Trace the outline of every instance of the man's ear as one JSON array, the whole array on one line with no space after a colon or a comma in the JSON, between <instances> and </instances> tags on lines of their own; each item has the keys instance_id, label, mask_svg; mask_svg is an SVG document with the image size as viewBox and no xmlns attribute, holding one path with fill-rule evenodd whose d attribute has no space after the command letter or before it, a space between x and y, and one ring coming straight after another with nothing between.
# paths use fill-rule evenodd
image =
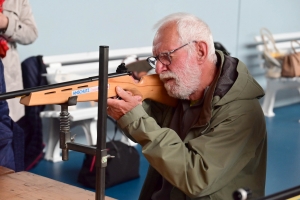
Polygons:
<instances>
[{"instance_id":1,"label":"man's ear","mask_svg":"<svg viewBox=\"0 0 300 200\"><path fill-rule=\"evenodd\" d=\"M198 41L196 44L196 50L198 59L198 63L199 61L201 65L207 58L208 52L208 46L205 42L201 41Z\"/></svg>"}]
</instances>

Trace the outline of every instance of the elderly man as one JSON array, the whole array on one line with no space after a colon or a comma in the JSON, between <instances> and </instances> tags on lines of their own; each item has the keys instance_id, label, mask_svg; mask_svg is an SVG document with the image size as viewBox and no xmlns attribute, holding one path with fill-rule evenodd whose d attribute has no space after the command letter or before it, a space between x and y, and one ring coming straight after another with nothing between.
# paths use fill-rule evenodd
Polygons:
<instances>
[{"instance_id":1,"label":"elderly man","mask_svg":"<svg viewBox=\"0 0 300 200\"><path fill-rule=\"evenodd\" d=\"M108 99L108 114L117 120L118 124L129 137L141 145L143 153L150 165L147 177L140 195L140 200L195 199L199 200L210 199L232 199L233 192L239 188L246 187L252 191L252 197L259 197L264 195L266 168L266 129L264 117L258 99L264 95L263 90L248 72L246 67L239 59L225 55L222 51L215 50L212 36L209 28L203 21L192 15L181 13L176 13L166 17L157 24L158 29L153 42L153 57L148 58L148 63L154 67L169 95L180 100L175 108L147 100L141 103L141 97L131 95L120 87L116 88L118 94L123 100Z\"/></svg>"}]
</instances>

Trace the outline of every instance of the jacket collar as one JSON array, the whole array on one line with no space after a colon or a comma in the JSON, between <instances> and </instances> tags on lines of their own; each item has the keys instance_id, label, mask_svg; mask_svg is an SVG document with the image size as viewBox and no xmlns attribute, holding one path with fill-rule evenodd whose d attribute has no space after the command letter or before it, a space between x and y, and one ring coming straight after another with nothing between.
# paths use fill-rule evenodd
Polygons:
<instances>
[{"instance_id":1,"label":"jacket collar","mask_svg":"<svg viewBox=\"0 0 300 200\"><path fill-rule=\"evenodd\" d=\"M216 87L218 81L222 70L222 68L224 61L224 54L220 51L216 50L217 60L218 60L216 66L218 68L217 73L213 81L210 86L209 85L207 91L205 94L201 108L199 109L200 113L199 119L197 123L194 125L199 126L203 126L207 124L210 120L212 115L212 101Z\"/></svg>"}]
</instances>

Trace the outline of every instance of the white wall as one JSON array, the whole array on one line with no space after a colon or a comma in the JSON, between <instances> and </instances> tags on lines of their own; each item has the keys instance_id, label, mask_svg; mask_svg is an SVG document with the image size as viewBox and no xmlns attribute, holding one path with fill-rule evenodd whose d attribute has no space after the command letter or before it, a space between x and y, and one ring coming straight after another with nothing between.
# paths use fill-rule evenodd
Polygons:
<instances>
[{"instance_id":1,"label":"white wall","mask_svg":"<svg viewBox=\"0 0 300 200\"><path fill-rule=\"evenodd\" d=\"M164 16L174 12L188 12L196 15L200 17L210 25L216 40L221 41L229 48L231 52L235 51L237 31L238 0L231 0L229 4L222 1L213 0L209 1L197 0L189 0L185 1L173 0L166 0L162 1L154 0L138 0L118 1L114 0L110 1L96 0L81 1L67 0L60 1L58 0L45 1L37 0L30 0L39 31L39 36L35 43L28 46L19 46L20 55L22 60L33 55L52 55L98 51L100 45L107 45L112 49L151 46L154 33L152 28L155 23Z\"/></svg>"}]
</instances>

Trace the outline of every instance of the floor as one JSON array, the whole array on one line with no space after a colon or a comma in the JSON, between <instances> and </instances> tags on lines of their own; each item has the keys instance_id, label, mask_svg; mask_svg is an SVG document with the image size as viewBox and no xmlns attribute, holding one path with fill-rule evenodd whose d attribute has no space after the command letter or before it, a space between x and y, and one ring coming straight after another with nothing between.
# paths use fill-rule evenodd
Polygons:
<instances>
[{"instance_id":1,"label":"floor","mask_svg":"<svg viewBox=\"0 0 300 200\"><path fill-rule=\"evenodd\" d=\"M96 191L90 188L85 187L81 184L77 182L77 176L81 167L84 158L84 154L77 152L73 151L69 153L69 160L67 161L58 162L54 163L50 161L43 160L39 162L37 166L30 170L30 172L44 176L53 179L72 185L80 187L92 191ZM121 200L134 200L138 199L139 193L141 189L144 179L146 175L146 171L148 167L148 163L144 157L140 156L140 177L136 179L114 186L105 190L105 195ZM142 148L137 147L140 154Z\"/></svg>"},{"instance_id":2,"label":"floor","mask_svg":"<svg viewBox=\"0 0 300 200\"><path fill-rule=\"evenodd\" d=\"M300 117L300 103L282 107L274 109L276 116L271 118L266 118L268 134L268 163L267 172L266 195L273 194L300 185L300 125L299 121ZM44 160L40 161L31 171L31 172L79 187L83 186L77 182L77 176L82 164L84 156L82 153L76 152L70 152L69 160L55 163ZM146 159L142 156L140 158L140 178L109 188L105 190L105 195L121 200L135 200L137 199L145 177L148 166ZM137 148L140 154L142 149L138 145ZM82 187L86 189L91 189Z\"/></svg>"}]
</instances>

